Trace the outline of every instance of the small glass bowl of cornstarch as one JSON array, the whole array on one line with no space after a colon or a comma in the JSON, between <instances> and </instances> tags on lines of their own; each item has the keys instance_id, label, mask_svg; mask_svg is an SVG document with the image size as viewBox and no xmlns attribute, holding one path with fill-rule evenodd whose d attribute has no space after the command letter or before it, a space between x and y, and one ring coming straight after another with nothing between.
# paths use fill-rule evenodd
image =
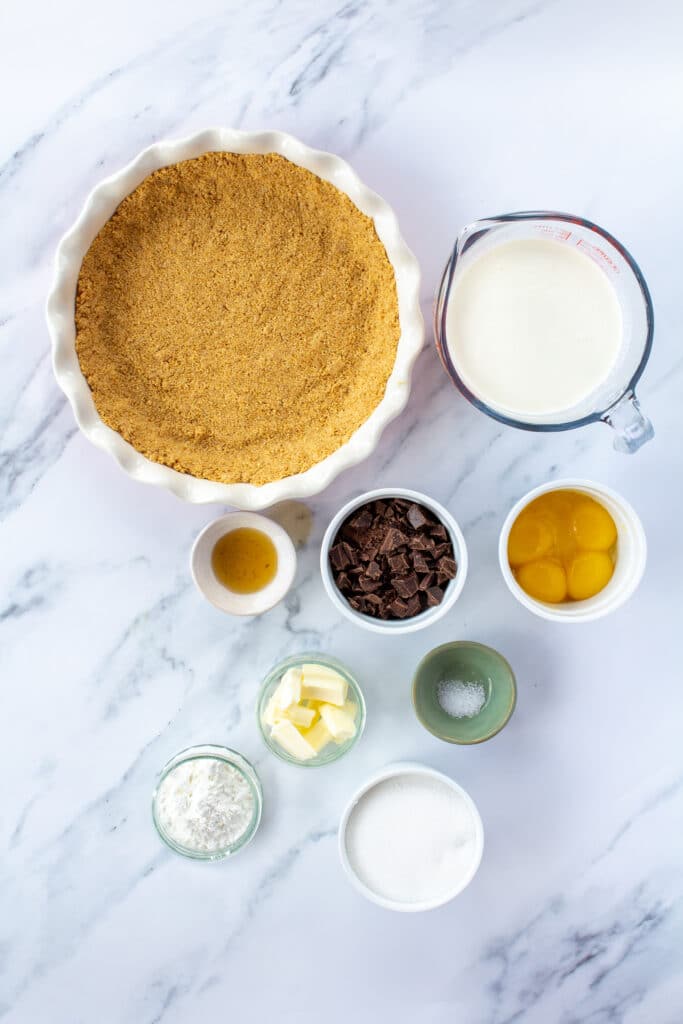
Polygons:
<instances>
[{"instance_id":1,"label":"small glass bowl of cornstarch","mask_svg":"<svg viewBox=\"0 0 683 1024\"><path fill-rule=\"evenodd\" d=\"M163 768L152 799L153 820L160 838L174 851L187 857L200 860L218 860L232 855L249 843L258 828L262 810L262 788L254 767L241 755L232 749L215 745L202 745L188 748L175 755Z\"/></svg>"}]
</instances>

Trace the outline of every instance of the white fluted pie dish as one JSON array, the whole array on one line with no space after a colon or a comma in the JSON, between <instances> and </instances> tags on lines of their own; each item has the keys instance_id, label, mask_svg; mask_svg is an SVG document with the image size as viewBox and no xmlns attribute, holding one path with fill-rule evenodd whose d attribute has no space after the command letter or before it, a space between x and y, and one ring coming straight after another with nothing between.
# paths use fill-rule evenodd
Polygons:
<instances>
[{"instance_id":1,"label":"white fluted pie dish","mask_svg":"<svg viewBox=\"0 0 683 1024\"><path fill-rule=\"evenodd\" d=\"M245 510L260 510L283 500L306 497L322 492L341 471L367 458L376 446L385 426L403 410L409 396L412 367L423 344L424 328L419 302L420 273L417 261L400 234L397 218L386 202L365 186L347 163L335 155L310 148L292 136L278 131L247 132L214 127L183 139L159 142L142 151L132 162L97 185L90 194L79 217L57 248L55 276L47 304L47 320L52 343L53 363L56 380L70 402L80 430L96 445L113 456L124 471L135 479L161 487L192 503L220 502ZM224 483L191 476L146 458L100 418L76 354L75 297L82 260L97 234L121 203L149 174L162 167L199 156L210 151L265 154L274 152L324 179L349 196L361 212L371 218L395 273L400 329L396 358L382 401L343 446L305 472L264 484Z\"/></svg>"}]
</instances>

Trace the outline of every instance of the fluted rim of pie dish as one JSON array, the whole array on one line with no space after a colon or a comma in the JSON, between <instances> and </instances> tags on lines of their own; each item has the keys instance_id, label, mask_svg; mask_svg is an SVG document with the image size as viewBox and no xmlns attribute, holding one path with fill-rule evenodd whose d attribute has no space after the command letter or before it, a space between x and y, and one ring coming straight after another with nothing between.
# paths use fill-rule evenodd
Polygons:
<instances>
[{"instance_id":1,"label":"fluted rim of pie dish","mask_svg":"<svg viewBox=\"0 0 683 1024\"><path fill-rule=\"evenodd\" d=\"M62 238L56 251L55 272L47 303L47 321L52 344L53 367L57 382L69 401L80 429L93 444L110 454L131 478L160 487L191 503L220 502L247 511L257 511L284 500L307 497L320 493L344 470L366 459L374 450L385 427L403 410L409 397L412 369L424 342L424 325L419 303L420 273L418 262L402 238L395 213L381 197L365 186L347 163L334 154L310 148L292 135L272 130L250 132L223 128L213 128L176 140L164 140L149 146L121 170L103 180L91 191L76 222ZM75 295L82 260L95 237L123 199L155 170L212 151L243 153L275 153L308 170L342 190L373 222L395 274L400 330L395 362L382 401L342 447L304 472L262 485L243 483L224 483L195 477L146 458L100 418L76 354Z\"/></svg>"}]
</instances>

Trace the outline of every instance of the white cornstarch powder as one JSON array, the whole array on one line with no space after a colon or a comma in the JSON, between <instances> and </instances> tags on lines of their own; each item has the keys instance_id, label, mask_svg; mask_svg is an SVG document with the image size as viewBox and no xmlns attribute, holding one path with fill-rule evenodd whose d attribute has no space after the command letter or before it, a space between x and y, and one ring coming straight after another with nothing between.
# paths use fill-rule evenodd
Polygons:
<instances>
[{"instance_id":1,"label":"white cornstarch powder","mask_svg":"<svg viewBox=\"0 0 683 1024\"><path fill-rule=\"evenodd\" d=\"M255 803L254 794L247 780L237 768L221 759L205 757L180 763L162 781L157 796L157 817L162 828L175 843L197 852L211 853L223 850L235 843L247 830L253 818Z\"/></svg>"},{"instance_id":2,"label":"white cornstarch powder","mask_svg":"<svg viewBox=\"0 0 683 1024\"><path fill-rule=\"evenodd\" d=\"M345 843L350 864L361 881L378 896L402 903L435 901L447 897L470 872L477 852L475 824L471 809L461 795L440 779L418 773L401 774L378 783L360 798L348 819Z\"/></svg>"},{"instance_id":3,"label":"white cornstarch powder","mask_svg":"<svg viewBox=\"0 0 683 1024\"><path fill-rule=\"evenodd\" d=\"M442 680L437 687L437 699L443 710L452 717L461 718L472 718L480 712L486 701L486 689L482 683L474 682L466 682L459 680Z\"/></svg>"}]
</instances>

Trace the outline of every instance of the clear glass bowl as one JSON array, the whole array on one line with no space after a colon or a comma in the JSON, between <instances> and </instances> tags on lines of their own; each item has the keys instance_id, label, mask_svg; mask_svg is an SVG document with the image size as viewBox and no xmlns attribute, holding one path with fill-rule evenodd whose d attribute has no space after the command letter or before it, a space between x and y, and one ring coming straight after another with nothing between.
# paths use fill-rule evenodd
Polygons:
<instances>
[{"instance_id":1,"label":"clear glass bowl","mask_svg":"<svg viewBox=\"0 0 683 1024\"><path fill-rule=\"evenodd\" d=\"M346 667L334 658L314 652L304 652L283 660L273 667L262 683L257 706L257 721L264 740L270 751L285 762L303 767L318 767L334 762L346 754L358 741L365 727L366 711L364 697L357 682ZM357 728L355 735L341 744L330 743L320 751L317 756L306 761L300 761L290 755L270 737L270 728L264 720L264 715L267 704L285 672L304 664L317 664L331 669L337 672L347 681L349 689L348 697L356 702L358 709L356 722Z\"/></svg>"},{"instance_id":2,"label":"clear glass bowl","mask_svg":"<svg viewBox=\"0 0 683 1024\"><path fill-rule=\"evenodd\" d=\"M263 800L261 783L252 765L238 752L223 746L207 744L187 748L179 752L164 765L152 796L152 816L157 832L164 843L175 852L192 859L208 861L221 860L237 852L249 843L257 831L261 819ZM254 799L254 808L252 818L247 828L237 840L226 848L206 852L186 847L176 842L164 829L159 819L157 800L161 785L170 772L183 763L203 759L222 760L235 768L248 783Z\"/></svg>"}]
</instances>

